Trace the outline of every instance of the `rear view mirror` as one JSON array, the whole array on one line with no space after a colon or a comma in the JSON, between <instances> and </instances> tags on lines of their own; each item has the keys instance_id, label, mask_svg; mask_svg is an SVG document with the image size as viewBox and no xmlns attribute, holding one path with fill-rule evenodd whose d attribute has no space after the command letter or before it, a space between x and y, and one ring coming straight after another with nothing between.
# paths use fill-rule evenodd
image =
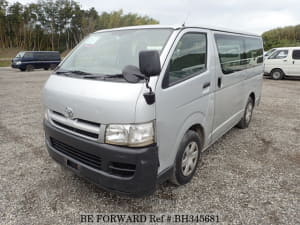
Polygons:
<instances>
[{"instance_id":1,"label":"rear view mirror","mask_svg":"<svg viewBox=\"0 0 300 225\"><path fill-rule=\"evenodd\" d=\"M160 74L161 70L160 58L159 53L160 52L156 51L150 50L152 51L141 51L139 54L139 65L141 73L145 75L147 77L155 76Z\"/></svg>"}]
</instances>

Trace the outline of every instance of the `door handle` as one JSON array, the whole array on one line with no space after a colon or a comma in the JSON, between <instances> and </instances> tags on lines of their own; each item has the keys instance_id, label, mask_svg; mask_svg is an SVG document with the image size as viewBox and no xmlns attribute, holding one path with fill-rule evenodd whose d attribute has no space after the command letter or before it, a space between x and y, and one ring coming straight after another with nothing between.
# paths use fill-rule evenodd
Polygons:
<instances>
[{"instance_id":1,"label":"door handle","mask_svg":"<svg viewBox=\"0 0 300 225\"><path fill-rule=\"evenodd\" d=\"M222 84L222 79L223 78L219 77L218 78L217 84L220 89Z\"/></svg>"},{"instance_id":2,"label":"door handle","mask_svg":"<svg viewBox=\"0 0 300 225\"><path fill-rule=\"evenodd\" d=\"M203 84L203 89L208 88L210 86L210 82L207 82Z\"/></svg>"}]
</instances>

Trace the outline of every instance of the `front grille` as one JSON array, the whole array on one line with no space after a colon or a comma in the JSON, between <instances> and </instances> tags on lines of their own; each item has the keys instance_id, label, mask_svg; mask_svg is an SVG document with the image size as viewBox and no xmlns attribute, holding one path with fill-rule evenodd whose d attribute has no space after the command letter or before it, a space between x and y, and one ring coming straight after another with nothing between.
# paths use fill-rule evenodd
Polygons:
<instances>
[{"instance_id":1,"label":"front grille","mask_svg":"<svg viewBox=\"0 0 300 225\"><path fill-rule=\"evenodd\" d=\"M68 118L62 113L56 111L50 110L49 111L49 117L53 123L55 125L60 128L64 128L64 129L77 134L82 135L86 137L94 139L98 139L99 137L100 128L101 124L99 123L94 122L86 120L79 118L71 118L73 119Z\"/></svg>"},{"instance_id":2,"label":"front grille","mask_svg":"<svg viewBox=\"0 0 300 225\"><path fill-rule=\"evenodd\" d=\"M53 123L63 128L74 132L83 135L97 139L98 139L99 135L91 132L86 131L73 127L69 126L54 120L51 121L55 122Z\"/></svg>"},{"instance_id":3,"label":"front grille","mask_svg":"<svg viewBox=\"0 0 300 225\"><path fill-rule=\"evenodd\" d=\"M102 161L101 157L88 153L82 151L78 149L61 142L53 138L51 138L51 143L54 149L70 157L98 170L102 170L102 165L101 167Z\"/></svg>"}]
</instances>

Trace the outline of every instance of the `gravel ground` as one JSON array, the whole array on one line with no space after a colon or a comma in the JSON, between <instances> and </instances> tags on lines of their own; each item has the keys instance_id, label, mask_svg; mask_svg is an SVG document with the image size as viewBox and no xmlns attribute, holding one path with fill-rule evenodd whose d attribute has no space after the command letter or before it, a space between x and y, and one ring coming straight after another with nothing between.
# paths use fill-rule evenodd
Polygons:
<instances>
[{"instance_id":1,"label":"gravel ground","mask_svg":"<svg viewBox=\"0 0 300 225\"><path fill-rule=\"evenodd\" d=\"M276 81L264 79L262 104L255 111L251 126L247 129L241 130L234 128L204 153L202 165L197 171L192 182L184 186L176 187L169 183L160 185L154 195L139 199L121 196L102 190L57 165L48 155L44 143L42 124L43 112L41 101L41 90L50 72L45 71L23 72L14 71L8 68L0 70L0 184L0 224L14 224L18 225L37 224L80 224L79 218L81 213L110 213L114 212L153 213L211 213L218 214L222 224L300 224L300 80L288 80Z\"/></svg>"}]
</instances>

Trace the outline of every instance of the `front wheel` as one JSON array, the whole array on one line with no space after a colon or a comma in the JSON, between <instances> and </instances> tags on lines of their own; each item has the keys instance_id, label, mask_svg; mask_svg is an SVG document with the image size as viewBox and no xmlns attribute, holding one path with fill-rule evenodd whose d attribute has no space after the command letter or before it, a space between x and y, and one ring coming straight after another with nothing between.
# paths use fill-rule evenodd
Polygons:
<instances>
[{"instance_id":1,"label":"front wheel","mask_svg":"<svg viewBox=\"0 0 300 225\"><path fill-rule=\"evenodd\" d=\"M201 152L201 144L199 135L195 131L189 130L184 136L180 144L178 152L176 158L173 174L171 181L173 183L177 185L182 185L188 183L192 178L196 170L200 156Z\"/></svg>"},{"instance_id":2,"label":"front wheel","mask_svg":"<svg viewBox=\"0 0 300 225\"><path fill-rule=\"evenodd\" d=\"M272 79L276 80L280 80L283 79L284 75L282 70L278 69L274 69L271 73L271 75Z\"/></svg>"},{"instance_id":3,"label":"front wheel","mask_svg":"<svg viewBox=\"0 0 300 225\"><path fill-rule=\"evenodd\" d=\"M242 118L238 124L237 125L238 128L243 129L247 128L249 125L251 121L253 112L254 104L253 98L249 97L245 108L243 117Z\"/></svg>"},{"instance_id":4,"label":"front wheel","mask_svg":"<svg viewBox=\"0 0 300 225\"><path fill-rule=\"evenodd\" d=\"M33 71L34 67L33 65L29 64L30 65L26 65L26 71L29 71L27 72L32 71Z\"/></svg>"}]
</instances>

